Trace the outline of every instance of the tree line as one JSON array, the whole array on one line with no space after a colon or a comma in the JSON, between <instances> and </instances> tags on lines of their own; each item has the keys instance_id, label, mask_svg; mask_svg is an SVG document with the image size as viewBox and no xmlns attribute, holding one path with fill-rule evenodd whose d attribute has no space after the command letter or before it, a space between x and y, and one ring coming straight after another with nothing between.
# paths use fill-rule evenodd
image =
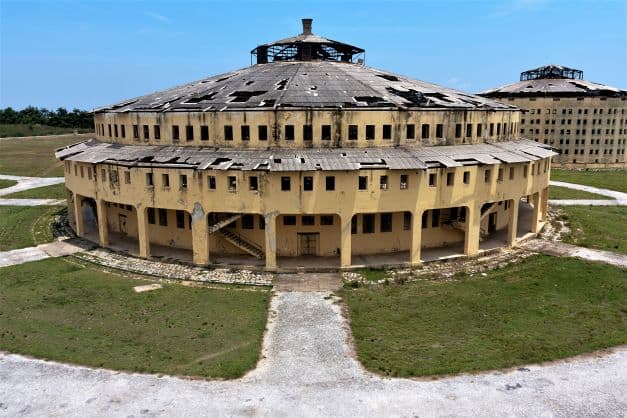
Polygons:
<instances>
[{"instance_id":1,"label":"tree line","mask_svg":"<svg viewBox=\"0 0 627 418\"><path fill-rule=\"evenodd\" d=\"M93 114L94 113L74 108L71 112L62 107L55 110L51 110L30 106L18 111L10 107L0 109L0 124L44 125L57 127L90 129L94 129Z\"/></svg>"}]
</instances>

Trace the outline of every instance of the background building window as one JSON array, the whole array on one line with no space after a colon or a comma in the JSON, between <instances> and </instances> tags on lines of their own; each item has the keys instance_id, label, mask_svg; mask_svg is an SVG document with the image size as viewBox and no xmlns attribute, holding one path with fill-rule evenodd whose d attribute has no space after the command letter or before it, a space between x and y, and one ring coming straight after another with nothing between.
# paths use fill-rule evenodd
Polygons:
<instances>
[{"instance_id":1,"label":"background building window","mask_svg":"<svg viewBox=\"0 0 627 418\"><path fill-rule=\"evenodd\" d=\"M358 138L358 126L356 125L349 125L348 128L348 139L351 140L357 140Z\"/></svg>"},{"instance_id":2,"label":"background building window","mask_svg":"<svg viewBox=\"0 0 627 418\"><path fill-rule=\"evenodd\" d=\"M294 125L285 125L285 140L294 140Z\"/></svg>"},{"instance_id":3,"label":"background building window","mask_svg":"<svg viewBox=\"0 0 627 418\"><path fill-rule=\"evenodd\" d=\"M374 233L375 231L375 215L373 214L363 214L362 217L362 233L366 234L369 233Z\"/></svg>"},{"instance_id":4,"label":"background building window","mask_svg":"<svg viewBox=\"0 0 627 418\"><path fill-rule=\"evenodd\" d=\"M291 189L291 178L288 176L285 176L281 177L281 190L284 191L290 191Z\"/></svg>"},{"instance_id":5,"label":"background building window","mask_svg":"<svg viewBox=\"0 0 627 418\"><path fill-rule=\"evenodd\" d=\"M392 232L392 222L393 218L392 213L383 213L381 214L380 215L380 232Z\"/></svg>"},{"instance_id":6,"label":"background building window","mask_svg":"<svg viewBox=\"0 0 627 418\"><path fill-rule=\"evenodd\" d=\"M326 176L326 181L325 179L326 185L326 190L329 191L334 191L335 189L335 177L333 176Z\"/></svg>"}]
</instances>

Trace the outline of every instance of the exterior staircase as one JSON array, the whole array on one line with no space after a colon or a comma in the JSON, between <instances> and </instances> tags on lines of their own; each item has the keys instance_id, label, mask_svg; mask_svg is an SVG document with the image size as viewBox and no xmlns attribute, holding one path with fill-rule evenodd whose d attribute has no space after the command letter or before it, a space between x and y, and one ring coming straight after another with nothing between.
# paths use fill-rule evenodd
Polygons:
<instances>
[{"instance_id":1,"label":"exterior staircase","mask_svg":"<svg viewBox=\"0 0 627 418\"><path fill-rule=\"evenodd\" d=\"M264 253L262 249L257 245L245 239L239 235L233 232L226 229L219 230L219 232L222 236L226 240L237 247L258 259L262 259L264 257Z\"/></svg>"},{"instance_id":2,"label":"exterior staircase","mask_svg":"<svg viewBox=\"0 0 627 418\"><path fill-rule=\"evenodd\" d=\"M209 233L213 233L219 230L233 222L242 217L242 215L240 214L236 214L234 215L218 222L213 225L209 226Z\"/></svg>"},{"instance_id":3,"label":"exterior staircase","mask_svg":"<svg viewBox=\"0 0 627 418\"><path fill-rule=\"evenodd\" d=\"M484 208L482 208L482 212L481 214L480 221L481 221L486 217L487 217L491 209L495 207L494 206L498 204L497 202L492 202L490 205Z\"/></svg>"}]
</instances>

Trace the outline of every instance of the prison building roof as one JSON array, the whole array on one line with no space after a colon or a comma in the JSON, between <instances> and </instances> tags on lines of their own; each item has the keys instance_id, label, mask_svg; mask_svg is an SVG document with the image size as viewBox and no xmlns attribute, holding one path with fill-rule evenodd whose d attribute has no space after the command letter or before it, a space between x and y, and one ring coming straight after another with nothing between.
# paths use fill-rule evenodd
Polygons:
<instances>
[{"instance_id":1,"label":"prison building roof","mask_svg":"<svg viewBox=\"0 0 627 418\"><path fill-rule=\"evenodd\" d=\"M573 97L587 96L618 97L627 98L627 91L606 85L589 81L583 79L583 71L558 65L548 65L529 70L521 73L519 82L482 92L478 95L492 98L513 97L519 96L524 97L550 96Z\"/></svg>"},{"instance_id":2,"label":"prison building roof","mask_svg":"<svg viewBox=\"0 0 627 418\"><path fill-rule=\"evenodd\" d=\"M339 171L369 169L414 170L424 170L430 168L451 167L460 167L470 165L489 165L505 163L524 163L557 155L549 146L526 140L466 145L457 145L434 147L362 148L285 149L249 150L219 148L168 146L141 146L104 143L92 139L57 150L56 157L62 160L94 164L101 163L128 166L187 168L199 170L228 170L284 172L305 171Z\"/></svg>"}]
</instances>

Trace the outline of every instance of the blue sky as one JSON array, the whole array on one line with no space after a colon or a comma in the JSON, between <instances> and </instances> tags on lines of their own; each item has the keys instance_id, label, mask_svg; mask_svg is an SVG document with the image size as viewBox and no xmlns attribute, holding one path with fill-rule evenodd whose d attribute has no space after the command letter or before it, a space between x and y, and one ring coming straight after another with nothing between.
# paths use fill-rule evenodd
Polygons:
<instances>
[{"instance_id":1,"label":"blue sky","mask_svg":"<svg viewBox=\"0 0 627 418\"><path fill-rule=\"evenodd\" d=\"M584 78L627 89L627 1L596 1L536 0L470 1L457 0L427 1L236 1L122 1L0 0L0 107L10 106L19 109L29 105L52 108L60 107L89 109L249 65L251 49L258 44L294 35L301 32L300 17L312 17L314 33L365 48L367 65L470 92L475 92L517 81L521 71L550 63L557 63L584 70Z\"/></svg>"}]
</instances>

